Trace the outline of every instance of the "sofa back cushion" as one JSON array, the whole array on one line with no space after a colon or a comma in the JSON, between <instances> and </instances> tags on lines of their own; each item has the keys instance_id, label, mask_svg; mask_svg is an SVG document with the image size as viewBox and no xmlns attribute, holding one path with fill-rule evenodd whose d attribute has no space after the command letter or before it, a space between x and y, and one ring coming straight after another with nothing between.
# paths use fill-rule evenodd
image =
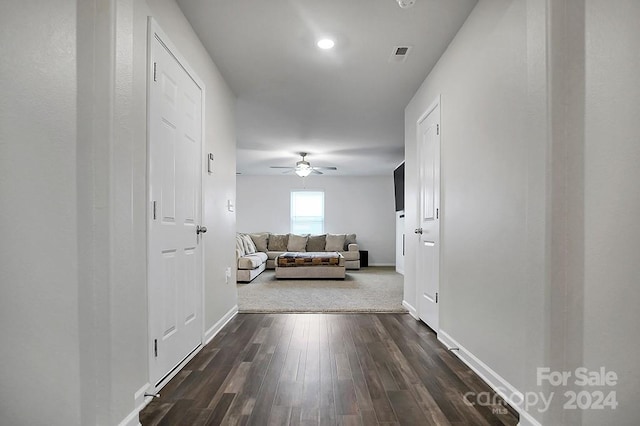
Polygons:
<instances>
[{"instance_id":1,"label":"sofa back cushion","mask_svg":"<svg viewBox=\"0 0 640 426\"><path fill-rule=\"evenodd\" d=\"M256 247L251 238L248 234L241 234L242 241L244 246L245 254L252 254L256 252L257 251Z\"/></svg>"},{"instance_id":2,"label":"sofa back cushion","mask_svg":"<svg viewBox=\"0 0 640 426\"><path fill-rule=\"evenodd\" d=\"M236 237L236 258L239 258L245 255L244 243L241 234L237 234Z\"/></svg>"},{"instance_id":3,"label":"sofa back cushion","mask_svg":"<svg viewBox=\"0 0 640 426\"><path fill-rule=\"evenodd\" d=\"M288 234L270 234L268 242L268 251L283 251L281 252L287 251L288 238Z\"/></svg>"},{"instance_id":4,"label":"sofa back cushion","mask_svg":"<svg viewBox=\"0 0 640 426\"><path fill-rule=\"evenodd\" d=\"M251 233L253 234L249 234L251 238L255 245L257 251L262 252L267 252L268 248L269 233Z\"/></svg>"},{"instance_id":5,"label":"sofa back cushion","mask_svg":"<svg viewBox=\"0 0 640 426\"><path fill-rule=\"evenodd\" d=\"M308 235L303 236L294 234L289 234L287 246L287 251L294 252L305 252L307 244L308 239Z\"/></svg>"},{"instance_id":6,"label":"sofa back cushion","mask_svg":"<svg viewBox=\"0 0 640 426\"><path fill-rule=\"evenodd\" d=\"M311 252L320 252L325 251L326 241L326 234L321 235L315 235L309 236L306 247L306 251Z\"/></svg>"},{"instance_id":7,"label":"sofa back cushion","mask_svg":"<svg viewBox=\"0 0 640 426\"><path fill-rule=\"evenodd\" d=\"M343 251L345 243L346 238L346 234L327 234L326 239L325 251Z\"/></svg>"},{"instance_id":8,"label":"sofa back cushion","mask_svg":"<svg viewBox=\"0 0 640 426\"><path fill-rule=\"evenodd\" d=\"M345 239L344 248L345 251L348 251L349 247L348 249L349 244L355 244L357 243L356 238L356 234L347 234Z\"/></svg>"}]
</instances>

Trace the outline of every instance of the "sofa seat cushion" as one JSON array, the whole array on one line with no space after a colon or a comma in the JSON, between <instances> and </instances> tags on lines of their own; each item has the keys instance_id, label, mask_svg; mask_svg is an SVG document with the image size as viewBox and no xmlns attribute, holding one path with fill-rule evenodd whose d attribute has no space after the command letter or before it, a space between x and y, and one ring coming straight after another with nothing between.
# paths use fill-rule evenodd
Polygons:
<instances>
[{"instance_id":1,"label":"sofa seat cushion","mask_svg":"<svg viewBox=\"0 0 640 426\"><path fill-rule=\"evenodd\" d=\"M354 260L358 260L360 259L360 255L359 251L343 251L341 253L346 261Z\"/></svg>"},{"instance_id":2,"label":"sofa seat cushion","mask_svg":"<svg viewBox=\"0 0 640 426\"><path fill-rule=\"evenodd\" d=\"M285 251L268 251L267 254L269 260L274 260L279 256L285 253Z\"/></svg>"},{"instance_id":3,"label":"sofa seat cushion","mask_svg":"<svg viewBox=\"0 0 640 426\"><path fill-rule=\"evenodd\" d=\"M258 253L243 256L238 259L238 269L248 270L257 268L261 265L266 262L267 258L267 254L260 252L256 252Z\"/></svg>"},{"instance_id":4,"label":"sofa seat cushion","mask_svg":"<svg viewBox=\"0 0 640 426\"><path fill-rule=\"evenodd\" d=\"M252 255L255 256L259 257L262 261L264 264L268 258L267 254L263 252L257 252Z\"/></svg>"}]
</instances>

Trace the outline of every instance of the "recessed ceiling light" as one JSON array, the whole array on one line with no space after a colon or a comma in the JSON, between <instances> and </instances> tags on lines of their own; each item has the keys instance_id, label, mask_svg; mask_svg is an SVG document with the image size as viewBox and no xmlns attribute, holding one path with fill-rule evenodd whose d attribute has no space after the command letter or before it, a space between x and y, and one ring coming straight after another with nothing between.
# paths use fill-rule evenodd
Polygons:
<instances>
[{"instance_id":1,"label":"recessed ceiling light","mask_svg":"<svg viewBox=\"0 0 640 426\"><path fill-rule=\"evenodd\" d=\"M322 49L330 49L334 47L335 43L333 40L327 38L323 38L325 39L322 39L317 42L317 46Z\"/></svg>"}]
</instances>

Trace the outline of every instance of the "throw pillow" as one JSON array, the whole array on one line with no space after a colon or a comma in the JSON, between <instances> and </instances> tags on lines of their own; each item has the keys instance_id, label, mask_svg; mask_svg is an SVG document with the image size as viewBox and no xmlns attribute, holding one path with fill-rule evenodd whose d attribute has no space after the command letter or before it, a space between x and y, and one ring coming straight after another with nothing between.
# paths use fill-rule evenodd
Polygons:
<instances>
[{"instance_id":1,"label":"throw pillow","mask_svg":"<svg viewBox=\"0 0 640 426\"><path fill-rule=\"evenodd\" d=\"M249 234L255 245L257 251L263 252L267 252L268 248L268 245L269 233L252 233L254 234Z\"/></svg>"},{"instance_id":2,"label":"throw pillow","mask_svg":"<svg viewBox=\"0 0 640 426\"><path fill-rule=\"evenodd\" d=\"M244 244L246 254L252 254L256 252L257 251L254 243L250 236L247 234L243 234L242 236Z\"/></svg>"},{"instance_id":3,"label":"throw pillow","mask_svg":"<svg viewBox=\"0 0 640 426\"><path fill-rule=\"evenodd\" d=\"M346 237L344 245L344 250L348 252L348 248L349 244L356 244L356 234L347 234Z\"/></svg>"},{"instance_id":4,"label":"throw pillow","mask_svg":"<svg viewBox=\"0 0 640 426\"><path fill-rule=\"evenodd\" d=\"M346 236L345 234L327 234L326 238L326 242L325 251L343 251L345 242Z\"/></svg>"},{"instance_id":5,"label":"throw pillow","mask_svg":"<svg viewBox=\"0 0 640 426\"><path fill-rule=\"evenodd\" d=\"M268 244L268 251L283 251L281 252L287 251L288 238L288 234L270 234Z\"/></svg>"},{"instance_id":6,"label":"throw pillow","mask_svg":"<svg viewBox=\"0 0 640 426\"><path fill-rule=\"evenodd\" d=\"M243 240L241 236L241 234L237 234L236 237L236 256L237 258L241 257L245 255L245 252Z\"/></svg>"},{"instance_id":7,"label":"throw pillow","mask_svg":"<svg viewBox=\"0 0 640 426\"><path fill-rule=\"evenodd\" d=\"M289 234L287 246L287 251L294 252L305 252L307 243L308 237L307 235L303 236L293 234Z\"/></svg>"},{"instance_id":8,"label":"throw pillow","mask_svg":"<svg viewBox=\"0 0 640 426\"><path fill-rule=\"evenodd\" d=\"M315 235L309 236L307 243L306 250L309 252L321 252L325 251L326 241L326 234L321 235Z\"/></svg>"}]
</instances>

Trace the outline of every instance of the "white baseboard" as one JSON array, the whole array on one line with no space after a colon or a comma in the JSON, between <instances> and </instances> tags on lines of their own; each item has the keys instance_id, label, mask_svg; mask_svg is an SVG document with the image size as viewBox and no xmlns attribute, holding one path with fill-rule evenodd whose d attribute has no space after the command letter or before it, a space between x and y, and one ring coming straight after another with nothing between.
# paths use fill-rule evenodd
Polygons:
<instances>
[{"instance_id":1,"label":"white baseboard","mask_svg":"<svg viewBox=\"0 0 640 426\"><path fill-rule=\"evenodd\" d=\"M395 263L369 263L368 266L375 267L390 267L395 266Z\"/></svg>"},{"instance_id":2,"label":"white baseboard","mask_svg":"<svg viewBox=\"0 0 640 426\"><path fill-rule=\"evenodd\" d=\"M407 309L409 313L414 319L419 320L419 315L418 317L417 311L412 305L407 302L408 301L403 300L402 305Z\"/></svg>"},{"instance_id":3,"label":"white baseboard","mask_svg":"<svg viewBox=\"0 0 640 426\"><path fill-rule=\"evenodd\" d=\"M519 413L520 418L518 426L541 426L541 424L525 411L522 405L522 401L514 401L513 396L522 394L511 384L451 337L451 336L441 329L437 334L437 338L448 348L458 348L458 350L450 350L492 388L501 397L512 407Z\"/></svg>"},{"instance_id":4,"label":"white baseboard","mask_svg":"<svg viewBox=\"0 0 640 426\"><path fill-rule=\"evenodd\" d=\"M238 307L236 304L232 309L225 314L216 324L206 331L204 337L204 344L190 354L190 356L182 362L180 366L173 371L172 374L165 378L160 386L161 387L171 380L182 368L187 363L208 343L212 340L215 336L238 312ZM139 414L153 398L151 397L145 397L144 394L154 392L152 384L147 383L134 393L134 403L135 409L124 418L118 425L121 426L140 426L139 418Z\"/></svg>"},{"instance_id":5,"label":"white baseboard","mask_svg":"<svg viewBox=\"0 0 640 426\"><path fill-rule=\"evenodd\" d=\"M150 391L152 387L150 383L147 383L139 389L134 395L135 405L138 409L138 412L142 410L153 398L149 396L144 395Z\"/></svg>"},{"instance_id":6,"label":"white baseboard","mask_svg":"<svg viewBox=\"0 0 640 426\"><path fill-rule=\"evenodd\" d=\"M144 394L150 390L151 386L148 382L139 389L139 390L135 392L134 397L134 410L117 425L122 426L140 426L139 418L139 414L146 406L152 399L151 397L145 397Z\"/></svg>"},{"instance_id":7,"label":"white baseboard","mask_svg":"<svg viewBox=\"0 0 640 426\"><path fill-rule=\"evenodd\" d=\"M204 343L198 347L186 358L167 376L158 385L155 389L155 393L159 391L176 375L201 351L203 347L211 341L215 336L238 312L238 306L234 305L225 315L208 330L205 333L203 337Z\"/></svg>"},{"instance_id":8,"label":"white baseboard","mask_svg":"<svg viewBox=\"0 0 640 426\"><path fill-rule=\"evenodd\" d=\"M204 339L204 345L208 344L223 327L238 313L238 306L234 305L223 317L210 328L205 332Z\"/></svg>"}]
</instances>

